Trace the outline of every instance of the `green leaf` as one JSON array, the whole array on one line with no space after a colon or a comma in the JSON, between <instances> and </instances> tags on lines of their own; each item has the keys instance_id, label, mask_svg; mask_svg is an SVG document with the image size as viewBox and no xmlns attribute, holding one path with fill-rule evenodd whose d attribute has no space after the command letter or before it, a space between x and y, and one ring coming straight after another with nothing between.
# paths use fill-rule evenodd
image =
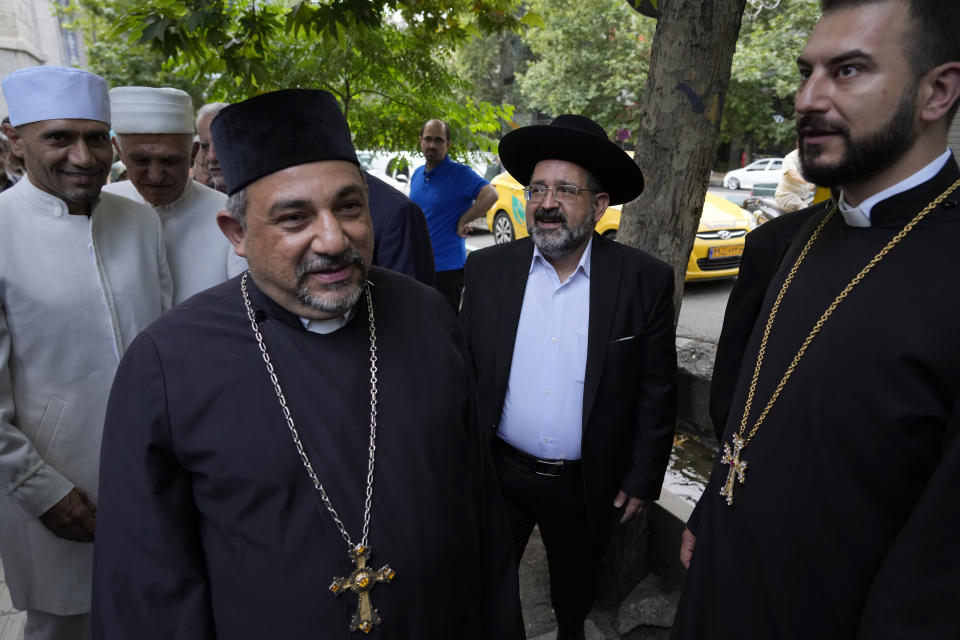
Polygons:
<instances>
[{"instance_id":1,"label":"green leaf","mask_svg":"<svg viewBox=\"0 0 960 640\"><path fill-rule=\"evenodd\" d=\"M546 24L543 18L539 13L533 12L527 12L522 16L521 21L525 26L533 28L545 28Z\"/></svg>"}]
</instances>

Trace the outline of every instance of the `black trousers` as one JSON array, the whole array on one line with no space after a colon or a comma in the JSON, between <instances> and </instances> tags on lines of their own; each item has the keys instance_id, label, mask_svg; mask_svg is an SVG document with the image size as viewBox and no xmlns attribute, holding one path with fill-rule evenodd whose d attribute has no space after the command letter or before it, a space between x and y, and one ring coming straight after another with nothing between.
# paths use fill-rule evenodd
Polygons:
<instances>
[{"instance_id":1,"label":"black trousers","mask_svg":"<svg viewBox=\"0 0 960 640\"><path fill-rule=\"evenodd\" d=\"M464 270L460 269L436 272L436 288L450 302L456 314L459 311L464 283Z\"/></svg>"},{"instance_id":2,"label":"black trousers","mask_svg":"<svg viewBox=\"0 0 960 640\"><path fill-rule=\"evenodd\" d=\"M565 466L561 476L547 476L538 474L531 465L520 460L514 449L495 436L493 448L493 458L507 510L518 567L534 525L538 525L547 555L552 605L561 630L581 628L594 603L605 541L597 541L591 533L587 519L581 465Z\"/></svg>"}]
</instances>

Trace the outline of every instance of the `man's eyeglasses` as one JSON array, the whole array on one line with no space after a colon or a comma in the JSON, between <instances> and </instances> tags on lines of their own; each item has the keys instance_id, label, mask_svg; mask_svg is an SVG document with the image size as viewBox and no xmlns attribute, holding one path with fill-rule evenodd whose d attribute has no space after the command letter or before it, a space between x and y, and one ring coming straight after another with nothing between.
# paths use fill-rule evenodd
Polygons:
<instances>
[{"instance_id":1,"label":"man's eyeglasses","mask_svg":"<svg viewBox=\"0 0 960 640\"><path fill-rule=\"evenodd\" d=\"M548 187L544 185L532 185L525 188L524 193L525 197L528 202L540 202L544 200L547 193L552 191L555 200L562 203L567 203L575 201L579 196L582 191L597 191L591 189L583 188L573 185L562 184L554 187Z\"/></svg>"}]
</instances>

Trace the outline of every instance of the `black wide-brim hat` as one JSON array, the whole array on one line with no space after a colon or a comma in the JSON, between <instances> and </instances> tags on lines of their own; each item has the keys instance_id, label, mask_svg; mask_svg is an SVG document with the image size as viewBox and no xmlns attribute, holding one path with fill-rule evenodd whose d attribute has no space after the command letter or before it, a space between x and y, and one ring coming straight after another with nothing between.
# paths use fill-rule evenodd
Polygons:
<instances>
[{"instance_id":1,"label":"black wide-brim hat","mask_svg":"<svg viewBox=\"0 0 960 640\"><path fill-rule=\"evenodd\" d=\"M211 122L210 128L227 191L231 195L262 177L292 166L327 160L343 160L359 165L348 125L335 97L324 90L288 89L263 94L224 108Z\"/></svg>"},{"instance_id":2,"label":"black wide-brim hat","mask_svg":"<svg viewBox=\"0 0 960 640\"><path fill-rule=\"evenodd\" d=\"M616 144L610 141L602 127L587 117L571 114L565 114L556 117L549 125L536 125L519 128L506 134L499 143L499 156L504 167L521 185L529 185L536 164L542 160L553 159L563 160L581 166L594 175L609 195L612 204L621 204L633 200L643 191L644 181L643 174L632 158Z\"/></svg>"}]
</instances>

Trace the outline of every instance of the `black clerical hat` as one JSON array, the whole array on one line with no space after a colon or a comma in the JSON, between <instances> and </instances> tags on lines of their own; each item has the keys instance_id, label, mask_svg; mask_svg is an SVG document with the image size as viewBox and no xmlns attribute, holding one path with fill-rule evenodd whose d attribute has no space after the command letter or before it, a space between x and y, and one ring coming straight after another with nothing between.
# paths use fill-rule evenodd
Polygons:
<instances>
[{"instance_id":1,"label":"black clerical hat","mask_svg":"<svg viewBox=\"0 0 960 640\"><path fill-rule=\"evenodd\" d=\"M224 108L211 122L211 132L228 193L233 194L258 179L275 172L293 166L327 160L344 160L359 165L346 120L335 98L329 92L317 90L291 89L263 94Z\"/></svg>"},{"instance_id":2,"label":"black clerical hat","mask_svg":"<svg viewBox=\"0 0 960 640\"><path fill-rule=\"evenodd\" d=\"M507 133L499 143L499 154L502 164L513 177L523 185L528 185L536 165L540 160L553 159L564 160L583 167L595 176L610 196L611 204L619 204L633 200L642 192L644 183L642 172L629 155L609 139L601 126L587 117L571 114L557 116L549 125L538 125L523 127Z\"/></svg>"}]
</instances>

